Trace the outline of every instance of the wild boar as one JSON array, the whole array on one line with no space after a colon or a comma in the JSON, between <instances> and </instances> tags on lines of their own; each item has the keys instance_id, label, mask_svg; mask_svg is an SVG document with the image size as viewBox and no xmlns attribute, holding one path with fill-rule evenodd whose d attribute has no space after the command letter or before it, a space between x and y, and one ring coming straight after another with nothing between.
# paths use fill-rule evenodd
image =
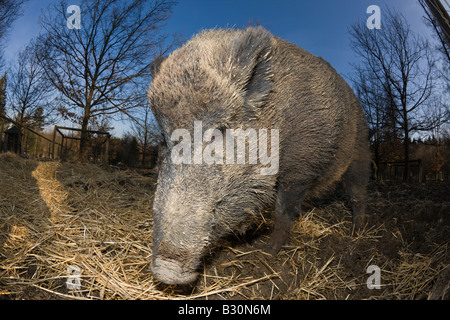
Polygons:
<instances>
[{"instance_id":1,"label":"wild boar","mask_svg":"<svg viewBox=\"0 0 450 320\"><path fill-rule=\"evenodd\" d=\"M301 203L306 196L319 196L342 178L352 206L354 230L364 227L366 188L370 171L367 124L360 104L349 86L327 62L290 43L280 39L261 27L250 27L245 29L217 29L201 32L165 59L159 57L152 66L152 82L148 92L148 98L164 140L160 153L159 173L153 208L154 218L152 272L156 279L168 284L186 284L196 280L201 259L210 246L228 234L237 231L262 209L274 206L274 228L270 243L272 252L278 252L289 237L291 226L300 212ZM242 149L234 142L238 130L246 144ZM260 156L265 152L276 156L270 164ZM239 162L239 150L245 150L247 156ZM270 146L265 145L270 134Z\"/></svg>"}]
</instances>

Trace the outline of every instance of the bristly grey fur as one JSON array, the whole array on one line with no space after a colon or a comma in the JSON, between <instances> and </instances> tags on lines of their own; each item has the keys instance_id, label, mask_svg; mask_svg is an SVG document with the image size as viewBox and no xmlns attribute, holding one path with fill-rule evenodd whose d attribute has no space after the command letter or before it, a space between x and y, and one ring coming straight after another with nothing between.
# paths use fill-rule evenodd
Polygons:
<instances>
[{"instance_id":1,"label":"bristly grey fur","mask_svg":"<svg viewBox=\"0 0 450 320\"><path fill-rule=\"evenodd\" d=\"M343 177L353 207L355 229L362 228L364 220L366 189L369 173L368 129L361 106L349 86L326 61L272 35L266 29L253 27L242 30L231 29L203 31L165 59L158 59L152 67L153 79L148 95L153 112L162 130L165 141L160 153L161 161L153 212L154 217L153 272L156 278L167 283L183 283L193 281L200 259L209 246L227 233L234 232L254 214L268 206L275 206L275 228L271 244L274 250L279 250L288 236L291 224L300 210L301 201L308 195L318 196ZM193 121L202 121L204 128L278 129L280 134L280 154L278 175L260 175L260 165L176 165L171 162L170 151L173 146L170 136L174 129L184 128L193 133Z\"/></svg>"}]
</instances>

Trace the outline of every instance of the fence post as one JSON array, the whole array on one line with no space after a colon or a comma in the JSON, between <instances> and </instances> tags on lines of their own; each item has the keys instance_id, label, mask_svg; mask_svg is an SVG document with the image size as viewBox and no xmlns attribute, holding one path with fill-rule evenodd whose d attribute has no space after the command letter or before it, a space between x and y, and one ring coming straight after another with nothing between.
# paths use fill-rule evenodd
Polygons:
<instances>
[{"instance_id":1,"label":"fence post","mask_svg":"<svg viewBox=\"0 0 450 320\"><path fill-rule=\"evenodd\" d=\"M108 164L109 150L110 135L108 134L106 138L105 147L104 163L107 164Z\"/></svg>"},{"instance_id":2,"label":"fence post","mask_svg":"<svg viewBox=\"0 0 450 320\"><path fill-rule=\"evenodd\" d=\"M54 159L54 152L55 144L56 134L57 126L54 127L53 136L52 143L51 154L51 158Z\"/></svg>"},{"instance_id":3,"label":"fence post","mask_svg":"<svg viewBox=\"0 0 450 320\"><path fill-rule=\"evenodd\" d=\"M418 163L419 168L418 172L419 178L419 183L423 182L422 181L423 170L421 158L420 160L419 158Z\"/></svg>"},{"instance_id":4,"label":"fence post","mask_svg":"<svg viewBox=\"0 0 450 320\"><path fill-rule=\"evenodd\" d=\"M0 152L2 152L4 148L3 147L3 143L4 143L3 139L4 125L5 120L1 117L0 118L0 124L1 122L0 129Z\"/></svg>"}]
</instances>

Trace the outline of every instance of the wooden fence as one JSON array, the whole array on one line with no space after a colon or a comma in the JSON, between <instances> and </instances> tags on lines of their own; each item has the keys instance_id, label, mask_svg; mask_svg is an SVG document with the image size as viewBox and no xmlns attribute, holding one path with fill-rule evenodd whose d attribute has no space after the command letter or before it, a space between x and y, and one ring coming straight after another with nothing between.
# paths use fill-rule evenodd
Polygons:
<instances>
[{"instance_id":1,"label":"wooden fence","mask_svg":"<svg viewBox=\"0 0 450 320\"><path fill-rule=\"evenodd\" d=\"M404 175L405 165L405 161L393 161L391 162L382 162L377 169L377 179L381 181L403 181ZM413 181L422 182L423 178L423 173L422 162L419 158L418 160L412 160L408 161L408 180Z\"/></svg>"},{"instance_id":2,"label":"wooden fence","mask_svg":"<svg viewBox=\"0 0 450 320\"><path fill-rule=\"evenodd\" d=\"M26 156L40 159L44 158L49 159L60 159L65 160L77 158L79 150L79 144L80 138L78 134L82 129L59 126L55 126L50 138L29 127L21 125L15 121L5 116L0 116L0 152L5 152L9 151ZM92 136L97 137L90 139L88 158L89 162L95 162L108 163L109 146L109 142L111 135L107 132L88 130L87 132ZM9 127L12 123L13 127Z\"/></svg>"},{"instance_id":3,"label":"wooden fence","mask_svg":"<svg viewBox=\"0 0 450 320\"><path fill-rule=\"evenodd\" d=\"M59 142L50 140L51 139L31 128L21 125L15 121L5 116L0 115L0 152L6 152L8 151L36 158L45 158L56 159L54 150L56 146L59 155L62 146ZM12 124L14 125L7 130L5 130L6 126Z\"/></svg>"}]
</instances>

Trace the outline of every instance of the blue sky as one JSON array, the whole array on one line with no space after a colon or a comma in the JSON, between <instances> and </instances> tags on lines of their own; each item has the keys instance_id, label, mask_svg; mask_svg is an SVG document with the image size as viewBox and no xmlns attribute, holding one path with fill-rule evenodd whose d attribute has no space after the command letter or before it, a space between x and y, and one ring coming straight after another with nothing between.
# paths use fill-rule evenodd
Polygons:
<instances>
[{"instance_id":1,"label":"blue sky","mask_svg":"<svg viewBox=\"0 0 450 320\"><path fill-rule=\"evenodd\" d=\"M423 23L423 10L416 0L397 0L385 1L363 0L320 1L300 0L212 0L208 1L190 0L181 0L175 9L172 17L167 26L167 30L171 32L182 32L188 38L202 29L207 28L234 26L241 27L247 26L250 19L254 22L258 21L276 35L288 41L292 42L316 55L321 56L328 61L342 74L350 72L349 62L353 61L353 54L349 45L348 26L357 21L366 20L369 16L366 12L367 7L371 5L378 5L382 10L386 3L398 11L403 13L412 25L413 29L425 35L430 35L429 31Z\"/></svg>"},{"instance_id":2,"label":"blue sky","mask_svg":"<svg viewBox=\"0 0 450 320\"><path fill-rule=\"evenodd\" d=\"M179 0L178 4L174 7L174 11L165 28L166 32L170 33L174 32L182 33L186 39L203 29L218 27L246 27L250 21L259 22L274 34L303 48L316 55L321 56L332 64L340 74L346 77L351 71L350 63L356 60L349 44L348 26L356 21L364 21L370 16L366 12L367 7L371 5L378 5L381 9L381 21L383 17L383 8L387 4L406 17L414 31L426 37L430 37L431 32L423 23L423 10L416 0L344 0L340 1L334 0L313 1L309 0ZM4 57L7 62L14 59L18 51L25 46L32 37L39 34L40 28L38 23L40 12L50 4L59 2L59 0L29 0L26 6L25 13L14 24L4 50ZM79 4L77 0L69 1L68 4Z\"/></svg>"}]
</instances>

